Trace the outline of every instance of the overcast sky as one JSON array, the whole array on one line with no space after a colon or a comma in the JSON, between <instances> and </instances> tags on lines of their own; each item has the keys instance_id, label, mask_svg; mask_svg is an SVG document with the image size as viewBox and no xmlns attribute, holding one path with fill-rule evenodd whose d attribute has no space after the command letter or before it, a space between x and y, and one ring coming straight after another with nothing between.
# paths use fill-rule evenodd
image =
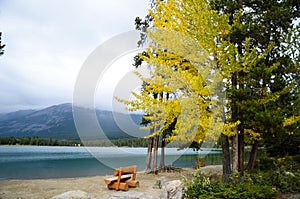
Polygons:
<instances>
[{"instance_id":1,"label":"overcast sky","mask_svg":"<svg viewBox=\"0 0 300 199\"><path fill-rule=\"evenodd\" d=\"M136 16L145 17L148 7L148 0L38 0L0 0L0 31L3 33L2 38L2 43L6 44L4 55L0 57L0 112L7 112L21 109L36 108L40 108L55 104L72 102L73 89L77 75L83 63L94 49L102 43L114 36L134 29L134 20ZM131 61L128 61L128 67L131 67Z\"/></svg>"}]
</instances>

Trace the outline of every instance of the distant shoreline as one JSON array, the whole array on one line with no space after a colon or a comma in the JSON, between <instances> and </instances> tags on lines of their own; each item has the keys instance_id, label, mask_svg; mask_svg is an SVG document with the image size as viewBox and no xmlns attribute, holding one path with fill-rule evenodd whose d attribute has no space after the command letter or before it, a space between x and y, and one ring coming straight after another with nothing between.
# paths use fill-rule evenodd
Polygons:
<instances>
[{"instance_id":1,"label":"distant shoreline","mask_svg":"<svg viewBox=\"0 0 300 199\"><path fill-rule=\"evenodd\" d=\"M0 145L12 145L12 146L16 145L27 146L25 145L32 146L75 146L82 145L82 142L79 140L61 140L52 138L48 138L30 137L17 137L11 136L13 137L0 137Z\"/></svg>"},{"instance_id":2,"label":"distant shoreline","mask_svg":"<svg viewBox=\"0 0 300 199\"><path fill-rule=\"evenodd\" d=\"M89 141L85 140L84 143L79 139L78 140L74 139L67 140L63 140L51 138L29 137L17 137L11 136L13 137L0 137L0 146L2 145L6 145L39 146L87 146L112 147L126 147L133 148L144 147L148 147L148 139L142 138L121 138L111 139L93 140ZM167 148L185 148L189 146L185 143L183 143L176 141L172 141L172 142L167 144ZM220 146L218 145L217 145L213 148L217 148ZM195 146L191 144L190 146ZM198 148L201 146L197 146Z\"/></svg>"}]
</instances>

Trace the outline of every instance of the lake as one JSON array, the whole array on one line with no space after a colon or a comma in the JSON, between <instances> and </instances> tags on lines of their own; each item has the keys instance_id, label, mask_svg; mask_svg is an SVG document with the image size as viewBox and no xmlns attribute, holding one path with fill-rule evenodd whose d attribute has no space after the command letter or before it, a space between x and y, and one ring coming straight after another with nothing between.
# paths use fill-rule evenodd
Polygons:
<instances>
[{"instance_id":1,"label":"lake","mask_svg":"<svg viewBox=\"0 0 300 199\"><path fill-rule=\"evenodd\" d=\"M0 146L0 180L15 179L42 179L57 178L80 177L84 177L102 175L111 175L114 168L132 165L137 165L140 172L145 169L145 161L147 152L147 148L128 148L106 147L70 147L36 146ZM178 150L174 148L166 148L166 165L171 165L178 167L190 167L195 166L195 161L199 158L203 158L206 165L217 164L221 164L221 149L204 149L200 151L193 151L192 149L182 150ZM158 164L160 159L158 158Z\"/></svg>"}]
</instances>

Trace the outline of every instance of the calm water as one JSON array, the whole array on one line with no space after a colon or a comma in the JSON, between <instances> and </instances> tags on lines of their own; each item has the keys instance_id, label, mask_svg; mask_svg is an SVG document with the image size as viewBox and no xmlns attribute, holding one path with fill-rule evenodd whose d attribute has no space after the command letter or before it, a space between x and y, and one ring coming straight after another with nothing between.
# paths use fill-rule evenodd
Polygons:
<instances>
[{"instance_id":1,"label":"calm water","mask_svg":"<svg viewBox=\"0 0 300 199\"><path fill-rule=\"evenodd\" d=\"M139 170L144 170L147 148L124 148L102 147L58 147L36 146L0 146L0 180L11 179L41 179L56 178L77 177L81 177L101 175L112 175L113 168L133 165L137 165ZM188 167L195 166L195 161L199 158L204 158L206 165L213 164L221 164L221 151L217 150L211 150L207 149L197 152L190 149L185 151L184 150L178 151L177 149L169 148L166 151L166 164L169 165L171 164L178 167Z\"/></svg>"}]
</instances>

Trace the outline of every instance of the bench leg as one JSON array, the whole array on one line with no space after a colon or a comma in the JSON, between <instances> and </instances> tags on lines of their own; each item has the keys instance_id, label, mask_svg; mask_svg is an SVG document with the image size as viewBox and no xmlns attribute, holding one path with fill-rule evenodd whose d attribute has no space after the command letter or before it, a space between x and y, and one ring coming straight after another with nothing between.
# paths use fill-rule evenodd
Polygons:
<instances>
[{"instance_id":1,"label":"bench leg","mask_svg":"<svg viewBox=\"0 0 300 199\"><path fill-rule=\"evenodd\" d=\"M139 187L139 181L127 180L126 183L126 185L127 183L129 187Z\"/></svg>"},{"instance_id":2,"label":"bench leg","mask_svg":"<svg viewBox=\"0 0 300 199\"><path fill-rule=\"evenodd\" d=\"M121 182L118 187L118 183L116 182L113 183L108 185L107 187L110 189L114 189L119 190L128 191L128 184L126 183Z\"/></svg>"}]
</instances>

